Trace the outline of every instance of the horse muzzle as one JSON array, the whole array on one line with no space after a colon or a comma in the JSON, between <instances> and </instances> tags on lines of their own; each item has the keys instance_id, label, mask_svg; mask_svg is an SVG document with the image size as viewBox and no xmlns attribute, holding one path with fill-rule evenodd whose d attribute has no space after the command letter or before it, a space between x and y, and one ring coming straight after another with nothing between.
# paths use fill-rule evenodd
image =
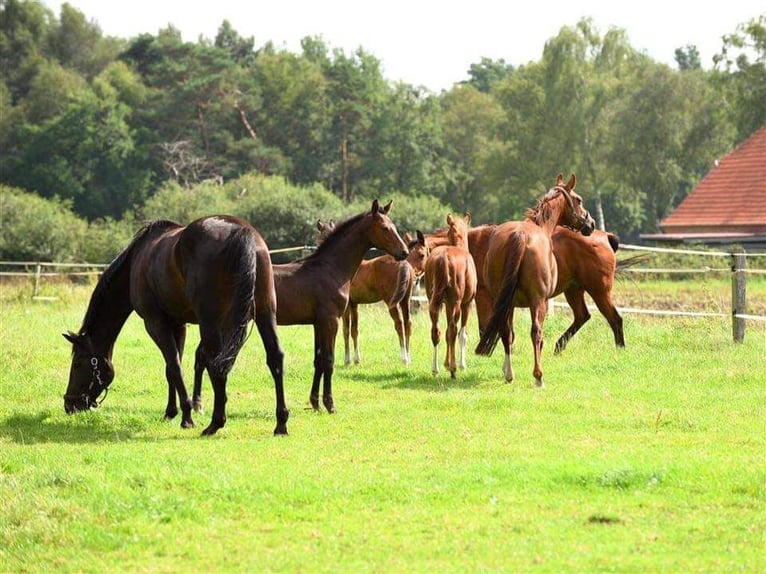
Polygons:
<instances>
[{"instance_id":1,"label":"horse muzzle","mask_svg":"<svg viewBox=\"0 0 766 574\"><path fill-rule=\"evenodd\" d=\"M394 254L394 258L398 261L402 261L406 259L409 255L409 251L405 249L396 254Z\"/></svg>"},{"instance_id":2,"label":"horse muzzle","mask_svg":"<svg viewBox=\"0 0 766 574\"><path fill-rule=\"evenodd\" d=\"M589 216L586 220L580 231L584 236L590 236L594 232L595 228L595 222L592 217Z\"/></svg>"},{"instance_id":3,"label":"horse muzzle","mask_svg":"<svg viewBox=\"0 0 766 574\"><path fill-rule=\"evenodd\" d=\"M87 395L76 397L64 397L64 409L68 416L77 412L86 411L98 407L98 403L90 400Z\"/></svg>"}]
</instances>

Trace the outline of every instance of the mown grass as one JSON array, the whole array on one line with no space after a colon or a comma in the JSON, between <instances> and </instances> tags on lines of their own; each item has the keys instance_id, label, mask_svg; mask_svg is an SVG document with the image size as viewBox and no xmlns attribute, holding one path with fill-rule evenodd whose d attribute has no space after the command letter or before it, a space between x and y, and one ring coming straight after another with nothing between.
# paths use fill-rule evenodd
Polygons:
<instances>
[{"instance_id":1,"label":"mown grass","mask_svg":"<svg viewBox=\"0 0 766 574\"><path fill-rule=\"evenodd\" d=\"M526 312L517 313L516 380L511 386L501 381L501 353L489 358L468 356L468 369L455 381L431 375L428 314L414 316L413 366L400 366L394 330L383 307L362 308L362 366L336 366L335 386L336 416L305 411L312 368L312 331L306 326L279 329L286 356L286 391L291 413L288 437L274 439L274 393L256 332L247 342L230 377L227 426L212 439L198 436L210 415L196 416L197 429L181 430L178 421L162 421L166 392L162 360L136 316L127 323L115 350L116 379L107 401L96 411L66 417L61 404L69 367L69 347L59 333L79 326L91 287L60 290L58 302L35 303L5 291L0 319L0 570L11 572L502 572L762 572L766 566L766 381L764 374L766 327L750 322L744 344L732 343L730 322L716 319L625 317L627 349L615 350L607 323L597 315L570 343L563 356L552 356L553 342L569 323L569 314L558 310L545 322L544 389L534 388ZM190 372L197 335L193 326L187 342L186 373ZM209 383L205 383L206 406L213 402ZM342 363L340 335L336 354Z\"/></svg>"}]
</instances>

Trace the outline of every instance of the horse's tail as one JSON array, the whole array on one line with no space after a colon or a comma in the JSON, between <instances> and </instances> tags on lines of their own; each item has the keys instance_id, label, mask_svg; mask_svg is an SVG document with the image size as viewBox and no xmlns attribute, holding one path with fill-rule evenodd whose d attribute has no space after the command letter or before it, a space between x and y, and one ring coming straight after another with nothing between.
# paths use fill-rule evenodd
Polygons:
<instances>
[{"instance_id":1,"label":"horse's tail","mask_svg":"<svg viewBox=\"0 0 766 574\"><path fill-rule=\"evenodd\" d=\"M257 268L257 244L252 230L246 227L239 227L229 235L221 252L219 260L232 285L233 290L228 320L223 322L232 328L223 332L227 335L218 354L210 360L211 366L217 371L225 374L231 370L237 355L247 338L249 324L255 314L255 299L254 292Z\"/></svg>"},{"instance_id":2,"label":"horse's tail","mask_svg":"<svg viewBox=\"0 0 766 574\"><path fill-rule=\"evenodd\" d=\"M518 286L520 268L526 249L526 234L522 232L511 234L506 250L507 256L502 286L496 299L492 315L482 333L475 352L480 355L491 355L500 337L500 332L503 327L508 324L513 307L512 303Z\"/></svg>"},{"instance_id":3,"label":"horse's tail","mask_svg":"<svg viewBox=\"0 0 766 574\"><path fill-rule=\"evenodd\" d=\"M646 253L643 253L629 257L625 259L619 260L616 263L616 268L615 272L618 274L633 266L646 260L650 255Z\"/></svg>"},{"instance_id":4,"label":"horse's tail","mask_svg":"<svg viewBox=\"0 0 766 574\"><path fill-rule=\"evenodd\" d=\"M440 305L443 303L445 296L445 292L450 286L452 282L449 270L448 260L445 254L443 256L434 260L435 267L433 281L433 290L429 299L433 304Z\"/></svg>"},{"instance_id":5,"label":"horse's tail","mask_svg":"<svg viewBox=\"0 0 766 574\"><path fill-rule=\"evenodd\" d=\"M388 303L391 306L398 304L403 300L409 290L413 280L413 271L409 263L403 261L398 263L397 279L396 288L393 295Z\"/></svg>"},{"instance_id":6,"label":"horse's tail","mask_svg":"<svg viewBox=\"0 0 766 574\"><path fill-rule=\"evenodd\" d=\"M618 251L619 247L619 237L615 234L611 232L607 232L607 238L610 245L612 249L615 253Z\"/></svg>"}]
</instances>

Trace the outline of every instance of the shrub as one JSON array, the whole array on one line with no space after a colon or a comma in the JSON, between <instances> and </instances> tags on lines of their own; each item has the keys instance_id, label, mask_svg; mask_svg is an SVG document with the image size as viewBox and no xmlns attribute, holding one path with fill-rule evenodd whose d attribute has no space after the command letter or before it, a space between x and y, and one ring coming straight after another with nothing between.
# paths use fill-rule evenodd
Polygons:
<instances>
[{"instance_id":1,"label":"shrub","mask_svg":"<svg viewBox=\"0 0 766 574\"><path fill-rule=\"evenodd\" d=\"M29 261L64 262L78 259L87 228L87 223L75 215L70 208L70 204L56 199L47 200L35 194L18 189L0 185L0 257L4 260Z\"/></svg>"}]
</instances>

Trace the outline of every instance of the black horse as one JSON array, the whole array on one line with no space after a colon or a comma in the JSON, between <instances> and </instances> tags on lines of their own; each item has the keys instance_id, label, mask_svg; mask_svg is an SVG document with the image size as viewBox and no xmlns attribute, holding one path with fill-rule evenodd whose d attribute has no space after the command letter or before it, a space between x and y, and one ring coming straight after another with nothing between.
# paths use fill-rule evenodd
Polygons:
<instances>
[{"instance_id":1,"label":"black horse","mask_svg":"<svg viewBox=\"0 0 766 574\"><path fill-rule=\"evenodd\" d=\"M183 380L181 366L187 323L199 324L201 341L196 358L209 374L214 391L214 406L211 423L201 434L210 436L225 425L226 379L247 336L249 322L254 319L264 345L268 365L275 383L277 424L273 434L287 434L288 409L285 404L283 384L283 354L276 330L276 298L273 273L267 246L260 234L248 222L229 216L212 216L199 219L185 227L170 221L155 221L142 228L127 247L107 268L95 288L79 332L64 335L74 346L68 386L64 398L65 411L69 413L98 406L114 377L112 358L114 343L127 318L134 310L143 318L146 330L162 352L166 365L168 399L165 416L172 419L177 415L176 392L180 400L183 428L193 427L192 405Z\"/></svg>"}]
</instances>

